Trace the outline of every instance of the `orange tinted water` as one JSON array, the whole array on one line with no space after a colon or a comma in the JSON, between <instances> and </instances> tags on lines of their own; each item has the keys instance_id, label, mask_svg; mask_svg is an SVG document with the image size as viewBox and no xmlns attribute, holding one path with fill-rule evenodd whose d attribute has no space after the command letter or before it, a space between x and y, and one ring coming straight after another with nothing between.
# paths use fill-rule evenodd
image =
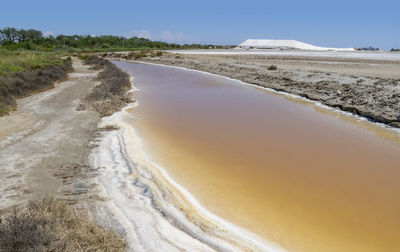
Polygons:
<instances>
[{"instance_id":1,"label":"orange tinted water","mask_svg":"<svg viewBox=\"0 0 400 252\"><path fill-rule=\"evenodd\" d=\"M400 251L400 138L398 134L366 122L360 121L301 102L225 79L204 74L158 66L118 62L116 64L134 76L134 83L140 90L133 95L140 105L130 111L134 116L134 126L144 141L145 147L155 161L166 169L173 178L195 196L202 205L217 215L293 251Z\"/></svg>"}]
</instances>

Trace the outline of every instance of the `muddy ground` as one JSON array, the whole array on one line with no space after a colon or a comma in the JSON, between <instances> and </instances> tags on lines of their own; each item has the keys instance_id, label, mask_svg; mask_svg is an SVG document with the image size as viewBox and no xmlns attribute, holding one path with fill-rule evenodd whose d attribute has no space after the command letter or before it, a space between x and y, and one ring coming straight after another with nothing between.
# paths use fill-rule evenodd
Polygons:
<instances>
[{"instance_id":1,"label":"muddy ground","mask_svg":"<svg viewBox=\"0 0 400 252\"><path fill-rule=\"evenodd\" d=\"M400 62L392 61L357 59L342 59L315 57L272 56L252 55L225 55L179 54L165 53L160 57L147 57L138 60L142 61L188 68L226 76L252 84L302 96L329 106L357 114L377 122L381 122L394 127L400 127ZM271 65L277 66L277 70L268 70Z\"/></svg>"}]
</instances>

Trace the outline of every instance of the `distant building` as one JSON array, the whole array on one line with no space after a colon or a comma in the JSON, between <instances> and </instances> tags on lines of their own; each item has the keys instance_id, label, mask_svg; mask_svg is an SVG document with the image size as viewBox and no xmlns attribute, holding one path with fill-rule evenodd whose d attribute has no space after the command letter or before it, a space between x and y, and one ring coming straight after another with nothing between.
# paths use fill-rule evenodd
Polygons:
<instances>
[{"instance_id":1,"label":"distant building","mask_svg":"<svg viewBox=\"0 0 400 252\"><path fill-rule=\"evenodd\" d=\"M290 50L301 50L324 51L355 51L355 48L332 48L315 46L310 44L305 43L294 40L280 40L258 39L248 39L236 47L236 49L267 49Z\"/></svg>"}]
</instances>

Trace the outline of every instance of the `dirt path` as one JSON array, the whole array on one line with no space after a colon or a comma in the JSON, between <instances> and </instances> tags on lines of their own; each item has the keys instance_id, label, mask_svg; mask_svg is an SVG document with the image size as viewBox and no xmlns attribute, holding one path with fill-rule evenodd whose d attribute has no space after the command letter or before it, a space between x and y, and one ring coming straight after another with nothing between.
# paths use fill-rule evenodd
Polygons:
<instances>
[{"instance_id":1,"label":"dirt path","mask_svg":"<svg viewBox=\"0 0 400 252\"><path fill-rule=\"evenodd\" d=\"M75 109L80 99L86 95L96 83L94 79L98 71L90 70L88 66L82 64L78 59L73 59L73 66L76 71L69 75L69 80L56 84L56 88L18 100L18 111L9 116L0 118L0 177L3 178L0 184L0 210L25 202L30 199L53 195L63 198L67 201L74 202L78 194L87 191L87 185L79 185L71 183L73 175L79 170L87 168L90 142L96 132L100 119L97 113L89 111L79 111Z\"/></svg>"}]
</instances>

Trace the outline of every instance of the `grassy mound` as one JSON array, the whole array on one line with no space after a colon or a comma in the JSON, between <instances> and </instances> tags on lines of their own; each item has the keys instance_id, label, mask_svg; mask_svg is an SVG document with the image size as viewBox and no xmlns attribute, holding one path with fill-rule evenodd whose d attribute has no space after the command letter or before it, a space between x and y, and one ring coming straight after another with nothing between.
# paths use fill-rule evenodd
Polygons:
<instances>
[{"instance_id":1,"label":"grassy mound","mask_svg":"<svg viewBox=\"0 0 400 252\"><path fill-rule=\"evenodd\" d=\"M42 91L54 87L54 82L57 81L66 79L68 75L68 72L72 71L72 63L71 58L62 59L52 54L25 52L11 52L4 50L0 50L0 116L7 114L10 110L15 109L16 105L15 98L23 97L32 93Z\"/></svg>"},{"instance_id":2,"label":"grassy mound","mask_svg":"<svg viewBox=\"0 0 400 252\"><path fill-rule=\"evenodd\" d=\"M53 66L57 66L62 67L64 64L64 60L53 53L44 52L26 51L12 51L0 49L0 76L9 75L16 72L26 71L30 71L38 69L43 69L48 68Z\"/></svg>"},{"instance_id":3,"label":"grassy mound","mask_svg":"<svg viewBox=\"0 0 400 252\"><path fill-rule=\"evenodd\" d=\"M126 246L124 241L113 231L107 230L93 222L83 220L76 216L67 205L62 202L52 198L45 198L40 201L31 201L27 206L14 209L13 213L2 217L0 223L0 251L124 251Z\"/></svg>"}]
</instances>

